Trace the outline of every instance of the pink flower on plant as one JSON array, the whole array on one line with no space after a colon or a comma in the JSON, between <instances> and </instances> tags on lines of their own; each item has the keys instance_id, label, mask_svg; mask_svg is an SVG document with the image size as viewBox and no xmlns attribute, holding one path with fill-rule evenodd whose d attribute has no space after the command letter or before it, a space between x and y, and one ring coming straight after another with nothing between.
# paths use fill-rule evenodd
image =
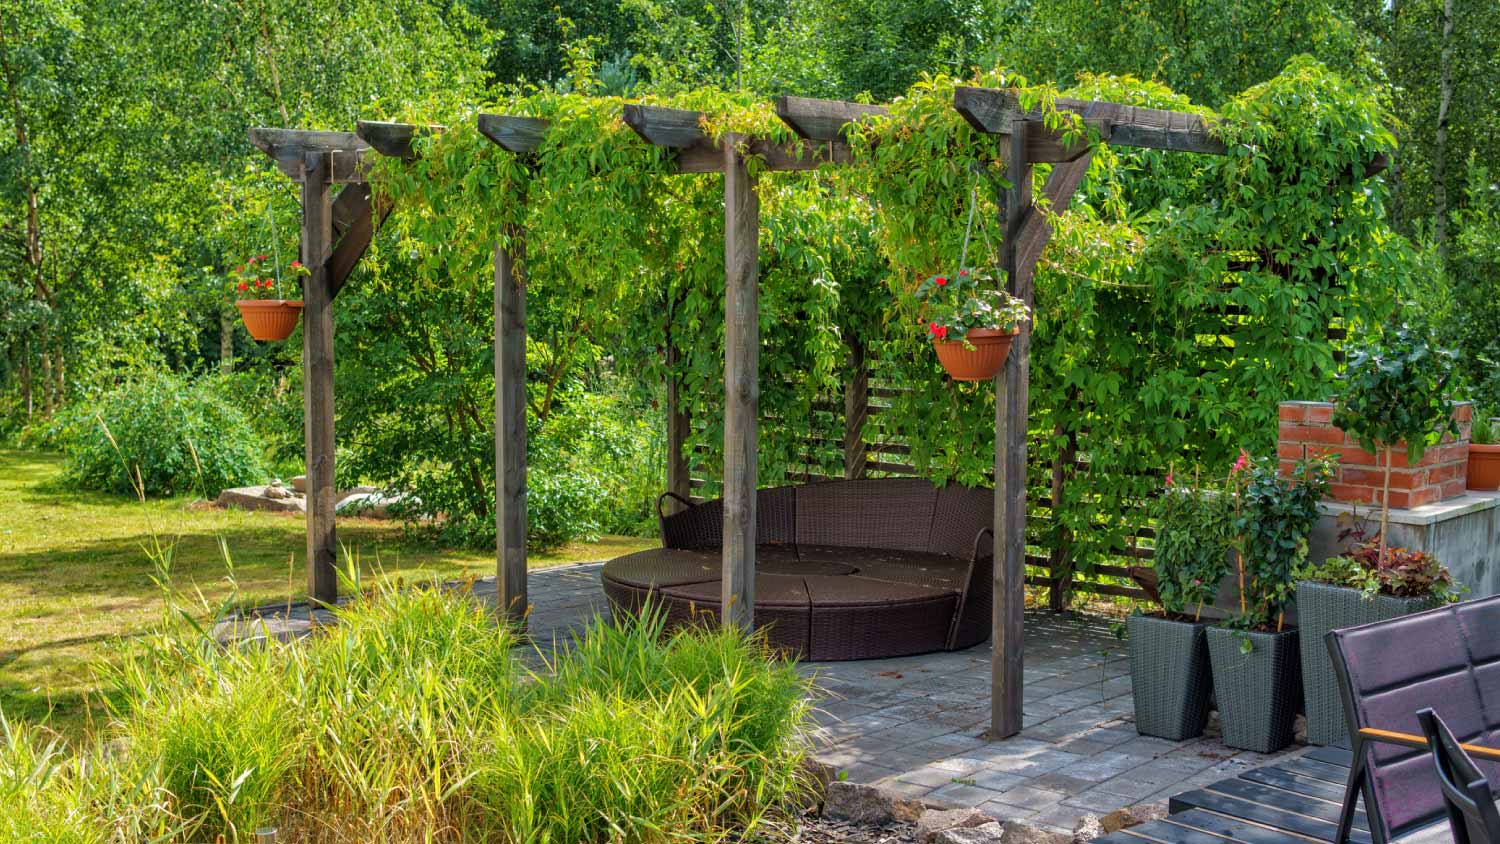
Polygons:
<instances>
[{"instance_id":1,"label":"pink flower on plant","mask_svg":"<svg viewBox=\"0 0 1500 844\"><path fill-rule=\"evenodd\" d=\"M299 261L294 261L289 265L293 269L299 269L304 265Z\"/></svg>"},{"instance_id":2,"label":"pink flower on plant","mask_svg":"<svg viewBox=\"0 0 1500 844\"><path fill-rule=\"evenodd\" d=\"M1231 472L1233 474L1237 474L1248 466L1250 459L1248 452L1241 448L1240 453L1233 466Z\"/></svg>"},{"instance_id":3,"label":"pink flower on plant","mask_svg":"<svg viewBox=\"0 0 1500 844\"><path fill-rule=\"evenodd\" d=\"M267 256L265 255L260 255L256 256L256 261L263 261L267 260Z\"/></svg>"},{"instance_id":4,"label":"pink flower on plant","mask_svg":"<svg viewBox=\"0 0 1500 844\"><path fill-rule=\"evenodd\" d=\"M968 271L965 269L961 269L958 274L960 276L964 276L968 275Z\"/></svg>"},{"instance_id":5,"label":"pink flower on plant","mask_svg":"<svg viewBox=\"0 0 1500 844\"><path fill-rule=\"evenodd\" d=\"M1174 477L1173 473L1170 469L1166 476L1165 481L1166 486L1171 487L1174 483Z\"/></svg>"}]
</instances>

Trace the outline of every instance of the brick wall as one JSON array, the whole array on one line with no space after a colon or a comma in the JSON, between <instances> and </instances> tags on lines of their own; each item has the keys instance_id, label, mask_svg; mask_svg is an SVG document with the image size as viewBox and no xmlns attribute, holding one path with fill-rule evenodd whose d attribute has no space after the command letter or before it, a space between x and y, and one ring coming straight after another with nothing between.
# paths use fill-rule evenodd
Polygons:
<instances>
[{"instance_id":1,"label":"brick wall","mask_svg":"<svg viewBox=\"0 0 1500 844\"><path fill-rule=\"evenodd\" d=\"M1280 403L1278 454L1283 472L1288 472L1294 460L1328 454L1338 455L1338 466L1328 497L1342 502L1364 505L1380 505L1385 452L1378 457L1361 449L1353 438L1331 423L1334 405L1326 402L1293 401ZM1454 417L1459 424L1460 436L1445 435L1440 444L1429 447L1418 465L1409 465L1404 448L1398 447L1391 456L1390 504L1394 509L1415 507L1464 495L1473 405L1463 402L1455 408Z\"/></svg>"}]
</instances>

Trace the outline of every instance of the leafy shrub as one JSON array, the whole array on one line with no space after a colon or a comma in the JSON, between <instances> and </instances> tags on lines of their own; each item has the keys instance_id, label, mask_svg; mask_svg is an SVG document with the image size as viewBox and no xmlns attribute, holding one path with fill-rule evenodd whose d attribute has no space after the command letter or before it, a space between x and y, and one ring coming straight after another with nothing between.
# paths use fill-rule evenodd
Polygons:
<instances>
[{"instance_id":1,"label":"leafy shrub","mask_svg":"<svg viewBox=\"0 0 1500 844\"><path fill-rule=\"evenodd\" d=\"M1239 496L1232 525L1238 538L1239 614L1232 623L1245 628L1274 625L1280 631L1284 607L1295 590L1295 571L1307 560L1309 534L1322 514L1317 505L1327 492L1333 472L1329 459L1299 459L1289 477L1281 475L1276 458L1249 461L1243 453L1233 473Z\"/></svg>"},{"instance_id":2,"label":"leafy shrub","mask_svg":"<svg viewBox=\"0 0 1500 844\"><path fill-rule=\"evenodd\" d=\"M1213 603L1220 580L1228 572L1234 497L1231 491L1210 488L1200 483L1200 473L1195 471L1192 480L1179 480L1168 474L1167 487L1155 502L1154 511L1156 537L1152 561L1156 576L1155 588L1164 610L1169 614L1183 614L1193 605L1195 618L1204 605Z\"/></svg>"},{"instance_id":3,"label":"leafy shrub","mask_svg":"<svg viewBox=\"0 0 1500 844\"><path fill-rule=\"evenodd\" d=\"M614 626L597 619L574 646L541 663L512 656L518 640L478 602L432 583L406 589L384 586L338 609L338 622L310 640L225 649L186 621L138 641L112 673L119 694L112 724L100 738L119 768L73 763L28 735L0 749L0 832L19 831L5 839L96 842L110 829L133 831L121 840L244 841L258 824L276 826L286 840L424 842L719 842L754 835L766 819L790 811L803 795L800 764L806 749L809 686L794 666L771 655L761 639L730 629L691 629L666 635L660 614Z\"/></svg>"},{"instance_id":4,"label":"leafy shrub","mask_svg":"<svg viewBox=\"0 0 1500 844\"><path fill-rule=\"evenodd\" d=\"M1307 566L1298 572L1297 579L1310 580L1359 589L1368 596L1383 594L1401 597L1432 597L1442 600L1456 600L1463 588L1455 584L1448 570L1433 556L1422 551L1396 547L1387 548L1382 560L1378 541L1363 542L1343 555L1329 558L1319 564Z\"/></svg>"},{"instance_id":5,"label":"leafy shrub","mask_svg":"<svg viewBox=\"0 0 1500 844\"><path fill-rule=\"evenodd\" d=\"M66 453L65 478L81 488L120 493L139 493L147 495L177 495L197 491L213 497L223 488L262 481L266 477L262 446L245 412L202 381L189 381L173 374L150 372L133 377L90 401L77 401L61 412L51 428L56 444Z\"/></svg>"}]
</instances>

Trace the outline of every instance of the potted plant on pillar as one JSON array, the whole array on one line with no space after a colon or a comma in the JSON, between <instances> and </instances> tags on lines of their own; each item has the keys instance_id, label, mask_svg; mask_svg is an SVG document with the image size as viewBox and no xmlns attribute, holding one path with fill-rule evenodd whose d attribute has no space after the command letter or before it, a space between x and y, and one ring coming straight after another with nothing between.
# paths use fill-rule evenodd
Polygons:
<instances>
[{"instance_id":1,"label":"potted plant on pillar","mask_svg":"<svg viewBox=\"0 0 1500 844\"><path fill-rule=\"evenodd\" d=\"M1236 553L1231 576L1237 588L1237 613L1222 626L1208 629L1207 636L1224 744L1241 749L1270 753L1292 742L1294 720L1301 693L1297 629L1285 625L1285 607L1294 590L1294 573L1308 558L1308 538L1321 513L1317 505L1328 489L1333 472L1329 458L1299 459L1288 476L1280 475L1275 459L1251 460L1243 451L1230 474L1235 493L1232 521Z\"/></svg>"},{"instance_id":2,"label":"potted plant on pillar","mask_svg":"<svg viewBox=\"0 0 1500 844\"><path fill-rule=\"evenodd\" d=\"M1470 439L1466 486L1469 490L1494 492L1500 489L1500 422L1489 409L1475 408Z\"/></svg>"},{"instance_id":3,"label":"potted plant on pillar","mask_svg":"<svg viewBox=\"0 0 1500 844\"><path fill-rule=\"evenodd\" d=\"M1362 449L1378 457L1382 470L1382 499L1379 535L1370 540L1354 513L1341 518L1350 523L1340 534L1340 540L1353 546L1347 553L1299 570L1296 591L1309 743L1325 745L1349 742L1340 699L1324 639L1329 630L1384 620L1426 609L1443 601L1456 589L1446 570L1429 554L1388 546L1389 499L1394 451L1404 447L1407 466L1417 466L1427 447L1438 442L1445 432L1458 432L1446 388L1453 370L1453 354L1435 348L1408 327L1389 328L1384 339L1352 349L1332 422L1359 442Z\"/></svg>"},{"instance_id":4,"label":"potted plant on pillar","mask_svg":"<svg viewBox=\"0 0 1500 844\"><path fill-rule=\"evenodd\" d=\"M993 276L984 271L962 268L952 275L933 275L920 284L916 292L916 299L922 303L923 317L940 361L950 376L958 381L981 381L993 378L1004 364L1013 341L1021 326L1030 317L1030 310L1021 300L1000 289Z\"/></svg>"},{"instance_id":5,"label":"potted plant on pillar","mask_svg":"<svg viewBox=\"0 0 1500 844\"><path fill-rule=\"evenodd\" d=\"M302 299L283 299L282 284L295 284L294 280L283 282L279 269L267 266L267 256L258 254L236 267L229 277L243 321L252 338L259 341L284 341L296 327L303 307ZM286 275L298 280L311 274L299 261L292 261ZM272 277L262 277L268 270Z\"/></svg>"},{"instance_id":6,"label":"potted plant on pillar","mask_svg":"<svg viewBox=\"0 0 1500 844\"><path fill-rule=\"evenodd\" d=\"M1203 608L1213 604L1219 583L1229 570L1229 542L1232 517L1232 497L1223 490L1207 488L1199 482L1199 472L1180 484L1171 470L1152 510L1155 539L1151 570L1131 570L1132 577L1160 604L1160 612L1135 614L1126 619L1136 726L1140 734L1182 741L1202 734L1207 718L1212 685Z\"/></svg>"}]
</instances>

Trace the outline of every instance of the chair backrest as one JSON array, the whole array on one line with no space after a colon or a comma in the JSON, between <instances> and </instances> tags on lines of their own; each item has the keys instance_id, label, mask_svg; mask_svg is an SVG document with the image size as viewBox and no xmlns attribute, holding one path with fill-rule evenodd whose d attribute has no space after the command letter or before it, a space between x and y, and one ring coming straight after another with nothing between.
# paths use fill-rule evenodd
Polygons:
<instances>
[{"instance_id":1,"label":"chair backrest","mask_svg":"<svg viewBox=\"0 0 1500 844\"><path fill-rule=\"evenodd\" d=\"M910 477L818 482L796 487L796 542L800 545L814 545L926 552L939 490L927 480Z\"/></svg>"},{"instance_id":2,"label":"chair backrest","mask_svg":"<svg viewBox=\"0 0 1500 844\"><path fill-rule=\"evenodd\" d=\"M1431 707L1418 712L1418 718L1427 739L1439 786L1444 799L1455 844L1500 844L1500 817L1487 780L1442 720Z\"/></svg>"},{"instance_id":3,"label":"chair backrest","mask_svg":"<svg viewBox=\"0 0 1500 844\"><path fill-rule=\"evenodd\" d=\"M1358 731L1366 727L1412 734L1421 732L1417 711L1430 707L1436 709L1464 743L1485 743L1500 735L1500 679L1490 668L1500 664L1494 640L1500 633L1500 602L1499 597L1439 608L1386 621L1331 632L1326 640L1338 678L1354 753L1351 788L1357 783L1364 793L1366 813L1376 844L1385 844L1393 838L1444 818L1447 810L1429 759L1424 750L1362 739ZM1490 685L1488 702L1480 690L1480 676ZM1488 779L1500 784L1498 766Z\"/></svg>"}]
</instances>

